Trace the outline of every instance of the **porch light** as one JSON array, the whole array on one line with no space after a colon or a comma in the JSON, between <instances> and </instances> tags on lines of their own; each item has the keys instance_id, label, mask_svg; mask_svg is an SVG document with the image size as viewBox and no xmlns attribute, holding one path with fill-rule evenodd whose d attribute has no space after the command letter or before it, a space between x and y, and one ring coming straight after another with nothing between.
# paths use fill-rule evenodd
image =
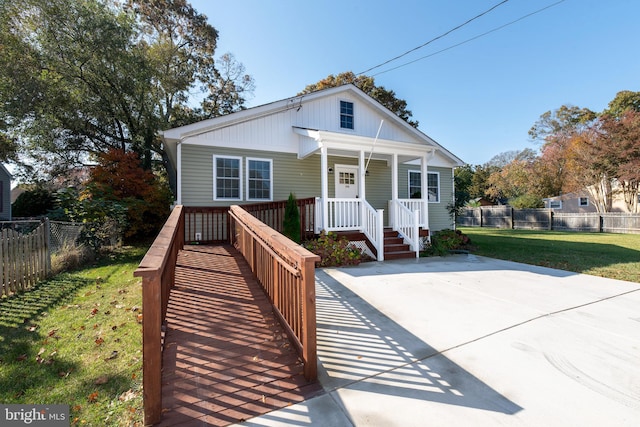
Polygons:
<instances>
[{"instance_id":1,"label":"porch light","mask_svg":"<svg viewBox=\"0 0 640 427\"><path fill-rule=\"evenodd\" d=\"M328 169L328 173L331 174L333 174L334 170L332 167L329 167Z\"/></svg>"},{"instance_id":2,"label":"porch light","mask_svg":"<svg viewBox=\"0 0 640 427\"><path fill-rule=\"evenodd\" d=\"M370 174L368 170L365 171L365 176L369 176L369 174Z\"/></svg>"}]
</instances>

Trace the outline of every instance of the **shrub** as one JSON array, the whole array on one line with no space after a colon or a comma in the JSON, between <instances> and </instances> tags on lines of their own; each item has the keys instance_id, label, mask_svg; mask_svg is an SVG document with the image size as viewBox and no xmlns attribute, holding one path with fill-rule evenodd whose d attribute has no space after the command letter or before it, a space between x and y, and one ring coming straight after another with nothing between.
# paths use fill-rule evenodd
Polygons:
<instances>
[{"instance_id":1,"label":"shrub","mask_svg":"<svg viewBox=\"0 0 640 427\"><path fill-rule=\"evenodd\" d=\"M296 243L300 243L301 239L300 230L300 216L295 197L292 192L290 193L285 209L283 224L283 234Z\"/></svg>"},{"instance_id":2,"label":"shrub","mask_svg":"<svg viewBox=\"0 0 640 427\"><path fill-rule=\"evenodd\" d=\"M315 265L318 267L343 266L348 265L357 265L368 257L359 249L354 247L350 244L349 240L343 237L339 238L337 234L332 232L327 233L323 231L318 239L307 242L304 247L321 257L321 261Z\"/></svg>"},{"instance_id":3,"label":"shrub","mask_svg":"<svg viewBox=\"0 0 640 427\"><path fill-rule=\"evenodd\" d=\"M91 249L84 245L65 244L61 249L52 255L51 264L52 274L55 275L67 271L75 270L83 266L88 262L95 260L95 254Z\"/></svg>"},{"instance_id":4,"label":"shrub","mask_svg":"<svg viewBox=\"0 0 640 427\"><path fill-rule=\"evenodd\" d=\"M43 188L34 188L36 189L26 191L18 196L14 203L12 205L12 215L15 217L36 217L46 215L48 211L54 208L55 202L55 196L49 191Z\"/></svg>"},{"instance_id":5,"label":"shrub","mask_svg":"<svg viewBox=\"0 0 640 427\"><path fill-rule=\"evenodd\" d=\"M470 240L468 236L464 234L459 230L444 229L434 233L431 239L431 244L424 252L425 255L431 255L440 256L445 255L454 250L465 250L470 248Z\"/></svg>"},{"instance_id":6,"label":"shrub","mask_svg":"<svg viewBox=\"0 0 640 427\"><path fill-rule=\"evenodd\" d=\"M534 195L526 194L509 200L508 203L514 208L519 209L540 208L544 208L544 201L539 197Z\"/></svg>"}]
</instances>

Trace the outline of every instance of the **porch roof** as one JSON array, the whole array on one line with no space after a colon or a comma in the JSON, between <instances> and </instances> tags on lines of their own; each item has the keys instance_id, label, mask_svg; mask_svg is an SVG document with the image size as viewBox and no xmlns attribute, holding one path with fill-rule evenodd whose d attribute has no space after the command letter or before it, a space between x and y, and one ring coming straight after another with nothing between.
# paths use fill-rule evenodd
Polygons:
<instances>
[{"instance_id":1,"label":"porch roof","mask_svg":"<svg viewBox=\"0 0 640 427\"><path fill-rule=\"evenodd\" d=\"M326 147L332 154L350 157L362 151L373 158L381 160L389 160L389 156L397 153L399 162L406 162L422 158L427 154L436 152L436 147L420 143L373 138L359 135L334 132L293 126L293 131L301 136L298 151L298 158L302 159L319 152L322 147Z\"/></svg>"}]
</instances>

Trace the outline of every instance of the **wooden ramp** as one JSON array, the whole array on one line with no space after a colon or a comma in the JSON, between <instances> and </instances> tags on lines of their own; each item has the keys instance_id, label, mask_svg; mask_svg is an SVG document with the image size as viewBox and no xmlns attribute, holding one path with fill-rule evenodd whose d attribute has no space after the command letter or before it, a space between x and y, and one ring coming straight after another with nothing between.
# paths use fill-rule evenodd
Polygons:
<instances>
[{"instance_id":1,"label":"wooden ramp","mask_svg":"<svg viewBox=\"0 0 640 427\"><path fill-rule=\"evenodd\" d=\"M300 402L323 392L319 383L308 383L303 376L303 365L272 311L271 305L241 254L229 245L215 246L187 246L178 256L175 284L168 303L167 322L164 344L162 379L162 426L223 426L239 422Z\"/></svg>"}]
</instances>

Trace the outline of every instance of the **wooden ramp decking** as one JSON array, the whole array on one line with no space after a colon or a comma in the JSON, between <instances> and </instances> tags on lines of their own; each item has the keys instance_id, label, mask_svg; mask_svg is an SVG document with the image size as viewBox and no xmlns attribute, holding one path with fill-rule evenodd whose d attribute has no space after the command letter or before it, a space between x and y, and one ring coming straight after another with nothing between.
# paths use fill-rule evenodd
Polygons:
<instances>
[{"instance_id":1,"label":"wooden ramp decking","mask_svg":"<svg viewBox=\"0 0 640 427\"><path fill-rule=\"evenodd\" d=\"M319 383L308 383L303 376L303 365L273 313L271 305L241 254L229 245L215 246L187 246L178 256L175 284L169 300L163 359L162 382L162 415L161 426L223 426L239 422L304 400L322 393Z\"/></svg>"}]
</instances>

